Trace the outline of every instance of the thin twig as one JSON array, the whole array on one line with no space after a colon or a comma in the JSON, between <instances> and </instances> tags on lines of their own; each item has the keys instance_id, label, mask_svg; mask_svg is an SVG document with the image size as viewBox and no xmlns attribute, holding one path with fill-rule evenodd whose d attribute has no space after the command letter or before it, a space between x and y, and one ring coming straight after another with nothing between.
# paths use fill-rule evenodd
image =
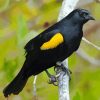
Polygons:
<instances>
[{"instance_id":1,"label":"thin twig","mask_svg":"<svg viewBox=\"0 0 100 100\"><path fill-rule=\"evenodd\" d=\"M88 44L92 46L98 50L100 50L100 47L87 40L84 36L82 39L82 40Z\"/></svg>"},{"instance_id":2,"label":"thin twig","mask_svg":"<svg viewBox=\"0 0 100 100\"><path fill-rule=\"evenodd\" d=\"M38 75L34 76L33 87L34 85L33 90L34 88L33 93L34 97L36 98L36 84L37 76Z\"/></svg>"},{"instance_id":3,"label":"thin twig","mask_svg":"<svg viewBox=\"0 0 100 100\"><path fill-rule=\"evenodd\" d=\"M94 65L99 66L100 64L100 60L98 60L90 56L81 49L79 49L76 53L85 60Z\"/></svg>"}]
</instances>

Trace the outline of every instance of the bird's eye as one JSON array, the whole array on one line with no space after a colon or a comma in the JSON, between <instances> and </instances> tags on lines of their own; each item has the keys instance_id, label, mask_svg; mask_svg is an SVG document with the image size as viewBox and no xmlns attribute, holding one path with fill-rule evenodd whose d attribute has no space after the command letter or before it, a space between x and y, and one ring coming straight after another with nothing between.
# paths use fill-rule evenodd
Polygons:
<instances>
[{"instance_id":1,"label":"bird's eye","mask_svg":"<svg viewBox=\"0 0 100 100\"><path fill-rule=\"evenodd\" d=\"M84 17L85 13L80 13L80 16L83 17Z\"/></svg>"},{"instance_id":2,"label":"bird's eye","mask_svg":"<svg viewBox=\"0 0 100 100\"><path fill-rule=\"evenodd\" d=\"M87 13L80 13L81 18L82 17L84 17L89 14Z\"/></svg>"}]
</instances>

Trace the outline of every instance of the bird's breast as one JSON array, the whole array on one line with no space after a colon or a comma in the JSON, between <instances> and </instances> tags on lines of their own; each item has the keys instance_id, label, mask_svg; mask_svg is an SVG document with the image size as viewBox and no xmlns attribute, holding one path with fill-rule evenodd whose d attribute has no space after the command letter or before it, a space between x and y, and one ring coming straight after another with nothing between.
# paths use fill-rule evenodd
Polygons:
<instances>
[{"instance_id":1,"label":"bird's breast","mask_svg":"<svg viewBox=\"0 0 100 100\"><path fill-rule=\"evenodd\" d=\"M67 47L64 43L62 44L57 47L53 49L42 51L40 57L41 57L43 61L41 62L45 61L46 62L52 63L56 63L58 61L63 61L66 57L67 59L67 55L68 49Z\"/></svg>"}]
</instances>

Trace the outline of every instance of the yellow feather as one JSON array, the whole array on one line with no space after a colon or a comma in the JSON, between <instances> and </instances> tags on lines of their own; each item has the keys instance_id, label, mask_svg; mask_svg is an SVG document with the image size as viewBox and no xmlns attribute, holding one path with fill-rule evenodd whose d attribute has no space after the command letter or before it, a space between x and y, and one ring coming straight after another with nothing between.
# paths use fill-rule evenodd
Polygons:
<instances>
[{"instance_id":1,"label":"yellow feather","mask_svg":"<svg viewBox=\"0 0 100 100\"><path fill-rule=\"evenodd\" d=\"M46 50L55 48L59 45L64 41L63 36L62 37L61 33L58 33L54 35L49 41L44 43L40 48L42 50Z\"/></svg>"}]
</instances>

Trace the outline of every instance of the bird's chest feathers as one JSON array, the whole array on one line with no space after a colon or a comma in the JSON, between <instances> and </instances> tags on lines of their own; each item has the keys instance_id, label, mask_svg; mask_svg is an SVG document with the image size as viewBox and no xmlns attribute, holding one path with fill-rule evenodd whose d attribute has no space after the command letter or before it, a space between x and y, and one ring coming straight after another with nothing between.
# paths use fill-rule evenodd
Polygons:
<instances>
[{"instance_id":1,"label":"bird's chest feathers","mask_svg":"<svg viewBox=\"0 0 100 100\"><path fill-rule=\"evenodd\" d=\"M82 37L82 33L77 33L69 37L68 46L70 53L72 51L76 51L79 47Z\"/></svg>"}]
</instances>

